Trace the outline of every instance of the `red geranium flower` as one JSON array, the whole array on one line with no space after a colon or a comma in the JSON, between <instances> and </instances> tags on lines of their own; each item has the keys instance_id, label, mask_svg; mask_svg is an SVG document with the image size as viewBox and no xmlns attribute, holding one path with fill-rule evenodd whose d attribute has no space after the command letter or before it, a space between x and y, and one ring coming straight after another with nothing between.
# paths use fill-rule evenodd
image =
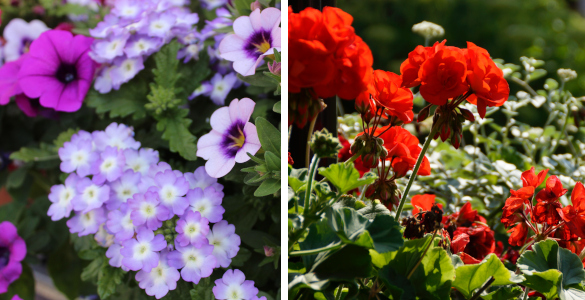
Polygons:
<instances>
[{"instance_id":1,"label":"red geranium flower","mask_svg":"<svg viewBox=\"0 0 585 300\"><path fill-rule=\"evenodd\" d=\"M473 43L467 42L468 47L466 52L468 69L467 74L467 80L474 94L469 96L466 101L477 105L480 116L484 119L486 111L486 106L501 106L508 98L510 90L507 82L504 78L503 71L495 64L486 50L477 46Z\"/></svg>"},{"instance_id":2,"label":"red geranium flower","mask_svg":"<svg viewBox=\"0 0 585 300\"><path fill-rule=\"evenodd\" d=\"M508 241L510 245L515 246L523 246L525 243L527 236L528 230L528 226L523 222L517 224L514 228L513 228L507 231L512 233L511 234Z\"/></svg>"},{"instance_id":3,"label":"red geranium flower","mask_svg":"<svg viewBox=\"0 0 585 300\"><path fill-rule=\"evenodd\" d=\"M535 168L531 166L531 169L522 173L521 178L521 179L523 183L523 187L531 186L535 188L537 188L544 181L548 171L548 169L543 170L536 175L535 172Z\"/></svg>"},{"instance_id":4,"label":"red geranium flower","mask_svg":"<svg viewBox=\"0 0 585 300\"><path fill-rule=\"evenodd\" d=\"M412 197L411 202L413 207L412 214L416 214L422 210L423 211L430 211L432 207L435 202L435 195L431 194L426 194L422 195L416 195ZM442 209L442 204L438 203L437 202L437 206Z\"/></svg>"},{"instance_id":5,"label":"red geranium flower","mask_svg":"<svg viewBox=\"0 0 585 300\"><path fill-rule=\"evenodd\" d=\"M419 145L419 140L407 130L401 127L395 127L390 128L386 127L378 128L374 134L384 140L384 146L388 152L385 160L390 161L396 177L404 177L408 171L413 169L416 163L416 161L421 151L421 147ZM431 174L430 164L426 156L425 156L418 171L418 175L426 176Z\"/></svg>"},{"instance_id":6,"label":"red geranium flower","mask_svg":"<svg viewBox=\"0 0 585 300\"><path fill-rule=\"evenodd\" d=\"M509 190L512 196L507 199L504 206L501 221L506 227L512 226L519 221L522 220L520 213L522 213L524 208L524 203L529 205L534 193L534 187L528 186L517 190L519 191Z\"/></svg>"},{"instance_id":7,"label":"red geranium flower","mask_svg":"<svg viewBox=\"0 0 585 300\"><path fill-rule=\"evenodd\" d=\"M557 211L561 217L566 223L566 226L577 236L585 239L585 188L581 182L578 182L575 187L571 194L571 199L572 205L569 205L561 209L557 207Z\"/></svg>"},{"instance_id":8,"label":"red geranium flower","mask_svg":"<svg viewBox=\"0 0 585 300\"><path fill-rule=\"evenodd\" d=\"M480 261L486 256L491 253L494 253L496 244L495 243L494 233L488 226L477 224L470 227L459 227L453 232L452 252L455 253L463 252Z\"/></svg>"},{"instance_id":9,"label":"red geranium flower","mask_svg":"<svg viewBox=\"0 0 585 300\"><path fill-rule=\"evenodd\" d=\"M429 102L436 105L442 105L446 104L448 100L465 94L469 89L466 79L467 67L466 59L462 50L457 47L438 47L437 52L423 63L419 71L419 76L421 83L420 92L424 99Z\"/></svg>"},{"instance_id":10,"label":"red geranium flower","mask_svg":"<svg viewBox=\"0 0 585 300\"><path fill-rule=\"evenodd\" d=\"M410 123L413 119L413 94L408 88L402 87L402 80L400 76L394 73L380 70L375 70L371 81L367 90L359 94L356 100L356 106L358 105L358 101L363 103L371 99L377 103L379 108L380 106L386 109L382 114L383 117L390 116L396 116L405 123Z\"/></svg>"},{"instance_id":11,"label":"red geranium flower","mask_svg":"<svg viewBox=\"0 0 585 300\"><path fill-rule=\"evenodd\" d=\"M557 224L560 219L559 213L557 212L557 208L561 208L561 204L557 200L567 192L567 189L563 189L561 181L554 175L548 178L546 182L546 187L536 194L537 203L534 207L532 213L532 221L538 223Z\"/></svg>"},{"instance_id":12,"label":"red geranium flower","mask_svg":"<svg viewBox=\"0 0 585 300\"><path fill-rule=\"evenodd\" d=\"M437 48L443 47L447 40L443 40L441 43L437 42L431 47L424 47L419 45L413 51L408 54L408 59L404 61L401 65L400 70L403 82L401 86L409 88L414 87L420 84L419 71L422 64L430 57L435 54Z\"/></svg>"}]
</instances>

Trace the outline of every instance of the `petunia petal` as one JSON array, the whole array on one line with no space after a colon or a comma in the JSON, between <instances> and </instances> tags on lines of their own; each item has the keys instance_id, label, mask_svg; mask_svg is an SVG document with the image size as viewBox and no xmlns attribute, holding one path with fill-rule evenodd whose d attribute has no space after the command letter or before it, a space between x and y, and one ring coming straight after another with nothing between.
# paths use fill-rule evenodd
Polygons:
<instances>
[{"instance_id":1,"label":"petunia petal","mask_svg":"<svg viewBox=\"0 0 585 300\"><path fill-rule=\"evenodd\" d=\"M271 31L280 24L281 18L281 12L278 8L270 7L265 9L261 12L262 28L266 31Z\"/></svg>"},{"instance_id":2,"label":"petunia petal","mask_svg":"<svg viewBox=\"0 0 585 300\"><path fill-rule=\"evenodd\" d=\"M235 159L236 163L242 163L247 161L251 158L245 153L249 153L253 155L262 147L260 143L255 125L251 123L246 123L244 129L244 133L246 137L245 142L243 146L237 153Z\"/></svg>"}]
</instances>

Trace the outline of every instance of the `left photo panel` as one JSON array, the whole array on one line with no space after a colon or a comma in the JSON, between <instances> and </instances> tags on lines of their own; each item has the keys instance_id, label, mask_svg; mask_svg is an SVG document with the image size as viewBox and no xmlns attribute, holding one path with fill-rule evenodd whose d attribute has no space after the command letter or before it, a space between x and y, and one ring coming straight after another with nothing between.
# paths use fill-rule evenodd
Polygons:
<instances>
[{"instance_id":1,"label":"left photo panel","mask_svg":"<svg viewBox=\"0 0 585 300\"><path fill-rule=\"evenodd\" d=\"M281 33L282 3L275 0L0 0L0 300L135 299L206 299L279 300L281 292L281 103Z\"/></svg>"}]
</instances>

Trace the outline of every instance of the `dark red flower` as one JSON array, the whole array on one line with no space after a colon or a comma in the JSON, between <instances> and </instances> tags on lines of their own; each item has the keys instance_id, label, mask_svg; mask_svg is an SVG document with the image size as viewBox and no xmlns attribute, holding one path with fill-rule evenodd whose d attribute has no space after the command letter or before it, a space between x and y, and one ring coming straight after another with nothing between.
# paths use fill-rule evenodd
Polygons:
<instances>
[{"instance_id":1,"label":"dark red flower","mask_svg":"<svg viewBox=\"0 0 585 300\"><path fill-rule=\"evenodd\" d=\"M557 200L568 191L567 189L563 189L562 182L554 175L548 178L546 182L546 187L536 194L537 204L533 207L532 214L532 222L542 223L546 222L548 225L557 224L560 220L560 216L556 208L561 208L561 204Z\"/></svg>"}]
</instances>

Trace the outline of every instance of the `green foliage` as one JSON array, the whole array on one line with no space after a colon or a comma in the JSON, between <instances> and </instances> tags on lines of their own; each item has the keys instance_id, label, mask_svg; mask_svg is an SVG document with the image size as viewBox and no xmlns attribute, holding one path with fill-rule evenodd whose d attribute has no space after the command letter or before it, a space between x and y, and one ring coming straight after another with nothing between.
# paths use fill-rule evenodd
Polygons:
<instances>
[{"instance_id":1,"label":"green foliage","mask_svg":"<svg viewBox=\"0 0 585 300\"><path fill-rule=\"evenodd\" d=\"M337 188L341 194L345 193L361 186L373 183L377 179L374 176L361 178L359 173L353 165L347 165L344 163L336 163L338 164L333 164L326 168L319 168L319 174L323 176Z\"/></svg>"},{"instance_id":2,"label":"green foliage","mask_svg":"<svg viewBox=\"0 0 585 300\"><path fill-rule=\"evenodd\" d=\"M503 300L514 299L522 294L523 290L518 286L504 286L496 290L491 292L486 295L481 297L482 299L487 300Z\"/></svg>"},{"instance_id":3,"label":"green foliage","mask_svg":"<svg viewBox=\"0 0 585 300\"><path fill-rule=\"evenodd\" d=\"M110 92L106 94L102 94L93 89L89 91L86 100L87 106L95 108L97 114L107 114L110 118L125 117L130 116L135 120L143 119L146 115L146 110L145 106L148 102L146 97L148 93L148 85L139 77L130 81L130 83L122 85L119 90Z\"/></svg>"},{"instance_id":4,"label":"green foliage","mask_svg":"<svg viewBox=\"0 0 585 300\"><path fill-rule=\"evenodd\" d=\"M496 286L513 284L522 282L525 278L522 276L518 276L510 272L495 254L489 254L482 262L478 264L459 266L456 270L456 277L453 286L467 298L469 298L475 290L479 288L491 277L496 278L490 286Z\"/></svg>"},{"instance_id":5,"label":"green foliage","mask_svg":"<svg viewBox=\"0 0 585 300\"><path fill-rule=\"evenodd\" d=\"M249 185L259 185L253 195L260 197L276 194L280 189L281 168L280 157L280 132L277 128L264 118L258 117L255 124L260 142L264 153L263 157L254 156L248 153L248 156L258 165L242 169L243 172L249 173L244 182Z\"/></svg>"}]
</instances>

